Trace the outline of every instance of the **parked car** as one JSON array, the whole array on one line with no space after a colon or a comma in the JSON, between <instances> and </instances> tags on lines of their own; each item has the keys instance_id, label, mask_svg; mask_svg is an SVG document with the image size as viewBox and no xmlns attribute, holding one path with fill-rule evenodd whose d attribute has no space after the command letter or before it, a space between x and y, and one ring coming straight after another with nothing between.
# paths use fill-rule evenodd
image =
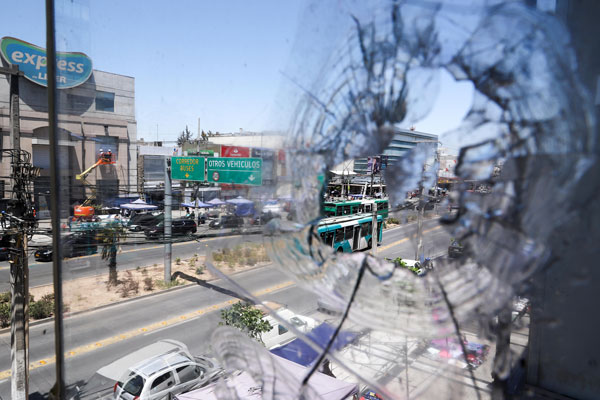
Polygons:
<instances>
[{"instance_id":1,"label":"parked car","mask_svg":"<svg viewBox=\"0 0 600 400\"><path fill-rule=\"evenodd\" d=\"M233 215L224 215L218 219L214 220L209 223L209 227L214 229L229 228L238 228L244 226L244 221L242 217L237 216Z\"/></svg>"},{"instance_id":2,"label":"parked car","mask_svg":"<svg viewBox=\"0 0 600 400\"><path fill-rule=\"evenodd\" d=\"M171 236L185 235L189 235L197 232L197 226L196 222L192 219L173 219L171 226ZM146 238L151 239L156 239L160 237L164 237L164 220L152 227L144 229L145 234Z\"/></svg>"},{"instance_id":3,"label":"parked car","mask_svg":"<svg viewBox=\"0 0 600 400\"><path fill-rule=\"evenodd\" d=\"M128 230L135 232L138 232L157 225L159 223L164 219L164 214L160 214L156 215L151 213L144 213L140 214L137 214L131 217L127 225Z\"/></svg>"},{"instance_id":4,"label":"parked car","mask_svg":"<svg viewBox=\"0 0 600 400\"><path fill-rule=\"evenodd\" d=\"M87 230L89 231L73 232L64 236L61 238L63 257L68 258L93 254L97 253L98 249L95 230ZM53 250L51 245L49 246L43 246L34 252L34 257L36 261L52 261L53 257Z\"/></svg>"},{"instance_id":5,"label":"parked car","mask_svg":"<svg viewBox=\"0 0 600 400\"><path fill-rule=\"evenodd\" d=\"M222 369L218 367L215 361L210 358L201 356L192 356L185 344L174 340L162 340L129 354L98 370L96 375L110 379L117 379L113 387L113 395L115 399L134 400L147 400L164 399L193 389L202 387L222 376ZM81 388L77 399L92 391L86 388Z\"/></svg>"}]
</instances>

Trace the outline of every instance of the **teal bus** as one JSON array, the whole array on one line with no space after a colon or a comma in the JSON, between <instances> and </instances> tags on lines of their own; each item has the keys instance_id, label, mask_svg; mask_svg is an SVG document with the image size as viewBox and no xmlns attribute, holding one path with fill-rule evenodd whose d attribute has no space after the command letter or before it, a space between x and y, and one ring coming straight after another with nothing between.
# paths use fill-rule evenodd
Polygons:
<instances>
[{"instance_id":1,"label":"teal bus","mask_svg":"<svg viewBox=\"0 0 600 400\"><path fill-rule=\"evenodd\" d=\"M360 213L371 213L374 202L377 206L377 213L384 218L388 218L389 212L389 201L386 199L368 199L364 200L360 200L335 202L323 202L323 212L326 217L335 217L359 214Z\"/></svg>"},{"instance_id":2,"label":"teal bus","mask_svg":"<svg viewBox=\"0 0 600 400\"><path fill-rule=\"evenodd\" d=\"M318 233L321 239L326 245L330 246L337 252L352 252L370 248L372 244L372 215L363 213L348 216L324 218L319 222L318 229ZM381 243L383 234L382 226L383 224L383 216L377 215L377 244Z\"/></svg>"}]
</instances>

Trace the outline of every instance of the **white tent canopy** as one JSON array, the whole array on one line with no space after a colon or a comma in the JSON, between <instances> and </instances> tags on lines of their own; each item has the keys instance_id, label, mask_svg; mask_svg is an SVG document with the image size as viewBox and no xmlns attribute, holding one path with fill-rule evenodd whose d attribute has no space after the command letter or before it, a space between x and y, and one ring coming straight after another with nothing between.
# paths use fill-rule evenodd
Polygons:
<instances>
[{"instance_id":1,"label":"white tent canopy","mask_svg":"<svg viewBox=\"0 0 600 400\"><path fill-rule=\"evenodd\" d=\"M353 176L357 175L357 173L352 171L346 170L330 170L330 172L336 175L349 176Z\"/></svg>"},{"instance_id":2,"label":"white tent canopy","mask_svg":"<svg viewBox=\"0 0 600 400\"><path fill-rule=\"evenodd\" d=\"M157 206L148 204L144 201L141 199L137 199L131 203L123 204L119 207L126 209L133 210L149 210L156 209L159 207Z\"/></svg>"},{"instance_id":3,"label":"white tent canopy","mask_svg":"<svg viewBox=\"0 0 600 400\"><path fill-rule=\"evenodd\" d=\"M346 399L356 393L358 393L358 388L356 384L343 381L329 376L319 372L315 372L309 381L308 385L322 400L339 400ZM307 372L307 368L278 356L271 354L273 360L273 364L285 372L284 376L288 375L294 377L297 381L282 379L276 379L273 391L277 394L277 398L297 398L300 383ZM250 374L244 371L236 375L227 378L227 386L234 389L237 395L240 400L257 400L262 399L262 395L255 390L251 390L258 386ZM200 389L186 393L177 395L175 399L182 400L218 400L217 393L219 382L217 382Z\"/></svg>"}]
</instances>

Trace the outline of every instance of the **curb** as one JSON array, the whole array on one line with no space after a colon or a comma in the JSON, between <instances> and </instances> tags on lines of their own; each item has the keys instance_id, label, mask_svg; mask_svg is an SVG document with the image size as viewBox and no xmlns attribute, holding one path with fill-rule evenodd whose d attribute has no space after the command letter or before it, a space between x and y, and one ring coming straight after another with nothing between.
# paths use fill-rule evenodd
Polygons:
<instances>
[{"instance_id":1,"label":"curb","mask_svg":"<svg viewBox=\"0 0 600 400\"><path fill-rule=\"evenodd\" d=\"M77 311L72 313L65 313L62 319L66 319L86 313L91 313L99 310L140 300L174 291L198 285L195 283L188 283L167 289L132 298L130 298L115 302L94 307L84 310ZM54 320L54 316L37 320L29 320L29 327L40 325ZM234 276L243 273L266 267L273 264L267 264L269 265L258 266L249 268L243 271L238 271L231 274L226 274L229 276ZM0 329L0 335L10 332L11 328L9 325L9 327ZM214 282L220 280L222 278L214 278L205 282Z\"/></svg>"}]
</instances>

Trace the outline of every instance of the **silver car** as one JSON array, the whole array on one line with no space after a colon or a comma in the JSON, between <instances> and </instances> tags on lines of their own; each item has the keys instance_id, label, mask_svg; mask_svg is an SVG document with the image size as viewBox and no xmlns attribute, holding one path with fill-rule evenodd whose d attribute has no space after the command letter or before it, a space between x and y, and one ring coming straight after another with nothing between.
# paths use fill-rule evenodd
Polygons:
<instances>
[{"instance_id":1,"label":"silver car","mask_svg":"<svg viewBox=\"0 0 600 400\"><path fill-rule=\"evenodd\" d=\"M139 350L144 352L150 347L160 344L160 353L129 366L114 386L114 398L129 400L148 400L167 399L171 396L204 386L221 376L222 370L216 366L214 361L205 357L193 357L183 343L172 340L159 342ZM154 352L156 348L149 349Z\"/></svg>"}]
</instances>

